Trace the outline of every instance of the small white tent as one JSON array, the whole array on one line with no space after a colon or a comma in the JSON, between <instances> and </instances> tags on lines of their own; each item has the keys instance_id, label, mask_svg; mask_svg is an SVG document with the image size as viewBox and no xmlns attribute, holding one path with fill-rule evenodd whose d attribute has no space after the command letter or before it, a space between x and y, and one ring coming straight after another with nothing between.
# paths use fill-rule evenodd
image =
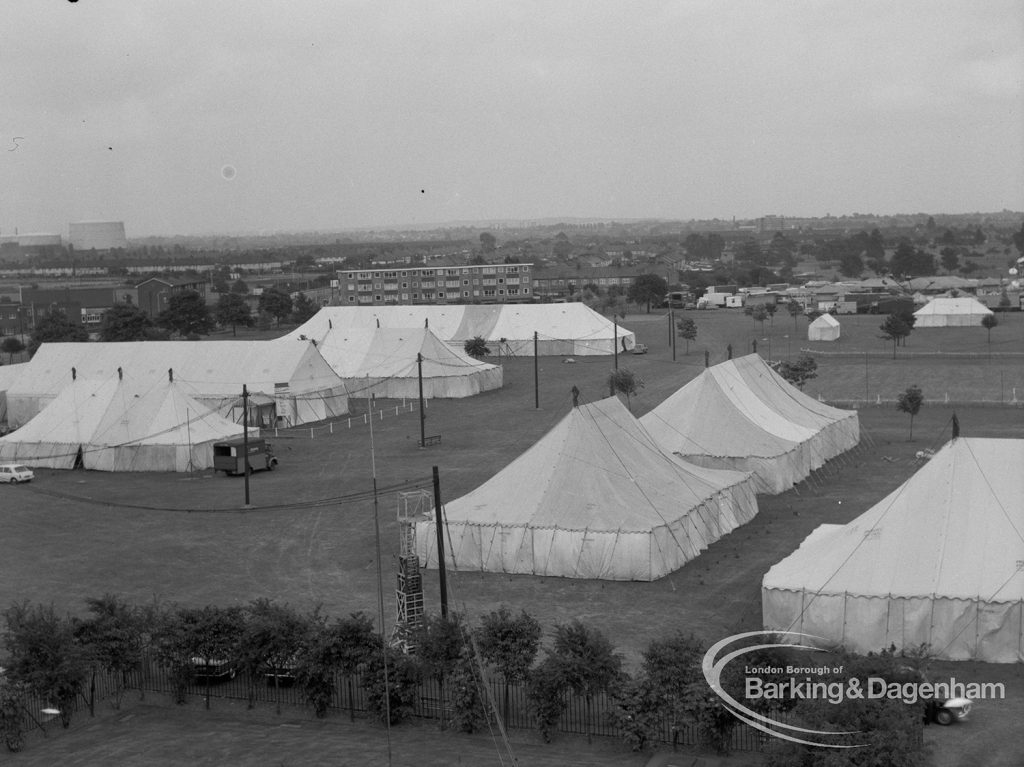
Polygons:
<instances>
[{"instance_id":1,"label":"small white tent","mask_svg":"<svg viewBox=\"0 0 1024 767\"><path fill-rule=\"evenodd\" d=\"M421 379L424 398L459 398L502 387L503 368L470 357L463 350L447 346L428 328L328 328L324 334L312 338L320 352L343 381L350 395L359 397L418 398ZM270 344L299 343L309 337L297 330Z\"/></svg>"},{"instance_id":2,"label":"small white tent","mask_svg":"<svg viewBox=\"0 0 1024 767\"><path fill-rule=\"evenodd\" d=\"M564 355L578 356L605 355L631 350L635 345L635 334L579 302L558 304L442 305L416 305L325 307L293 333L319 339L331 328L428 328L446 343L460 350L466 341L481 336L499 355L532 356L536 345L537 354L545 356Z\"/></svg>"},{"instance_id":3,"label":"small white tent","mask_svg":"<svg viewBox=\"0 0 1024 767\"><path fill-rule=\"evenodd\" d=\"M776 373L756 353L709 367L639 420L662 448L692 463L713 468L724 468L753 472L758 493L772 494L784 492L830 460L855 446L859 440L859 422L856 412L832 408L804 394Z\"/></svg>"},{"instance_id":4,"label":"small white tent","mask_svg":"<svg viewBox=\"0 0 1024 767\"><path fill-rule=\"evenodd\" d=\"M935 297L914 313L915 321L914 328L980 326L984 317L993 314L993 311L973 297Z\"/></svg>"},{"instance_id":5,"label":"small white tent","mask_svg":"<svg viewBox=\"0 0 1024 767\"><path fill-rule=\"evenodd\" d=\"M937 659L1017 663L1024 661L1024 477L1024 440L967 438L960 437L947 444L914 475L883 500L846 525L820 525L796 551L771 568L762 580L763 623L766 630L790 630L823 637L857 652L875 651L894 645L899 649L915 649L924 643Z\"/></svg>"},{"instance_id":6,"label":"small white tent","mask_svg":"<svg viewBox=\"0 0 1024 767\"><path fill-rule=\"evenodd\" d=\"M837 341L840 337L840 323L830 313L824 313L808 325L808 341Z\"/></svg>"},{"instance_id":7,"label":"small white tent","mask_svg":"<svg viewBox=\"0 0 1024 767\"><path fill-rule=\"evenodd\" d=\"M169 380L140 387L114 375L106 380L76 379L27 424L0 439L0 460L21 462L31 466L69 469L81 464L82 468L108 471L185 471L209 468L213 465L213 444L218 441L236 439L242 435L243 427L216 414L187 395L179 385Z\"/></svg>"},{"instance_id":8,"label":"small white tent","mask_svg":"<svg viewBox=\"0 0 1024 767\"><path fill-rule=\"evenodd\" d=\"M444 505L448 565L459 569L581 578L651 581L678 569L719 538L754 517L758 509L748 474L696 467L661 451L616 397L576 407L530 449L473 492ZM416 523L417 553L424 566L437 567L436 531L433 516Z\"/></svg>"}]
</instances>

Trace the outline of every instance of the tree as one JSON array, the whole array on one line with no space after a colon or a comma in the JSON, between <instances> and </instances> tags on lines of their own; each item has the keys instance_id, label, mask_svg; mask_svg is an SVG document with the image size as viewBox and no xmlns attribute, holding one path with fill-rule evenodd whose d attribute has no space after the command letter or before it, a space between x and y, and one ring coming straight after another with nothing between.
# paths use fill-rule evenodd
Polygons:
<instances>
[{"instance_id":1,"label":"tree","mask_svg":"<svg viewBox=\"0 0 1024 767\"><path fill-rule=\"evenodd\" d=\"M293 304L292 299L289 293L277 287L271 287L264 290L259 298L258 307L259 311L266 312L274 318L277 325L280 326L280 322L291 314Z\"/></svg>"},{"instance_id":2,"label":"tree","mask_svg":"<svg viewBox=\"0 0 1024 767\"><path fill-rule=\"evenodd\" d=\"M691 318L682 318L677 321L677 332L679 336L685 339L686 343L686 349L685 354L688 354L689 347L689 343L696 339L698 330L696 323Z\"/></svg>"},{"instance_id":3,"label":"tree","mask_svg":"<svg viewBox=\"0 0 1024 767\"><path fill-rule=\"evenodd\" d=\"M504 682L504 715L508 716L509 704L509 688L512 683L525 681L536 658L542 631L539 622L524 610L517 616L513 616L507 607L503 606L482 617L480 626L475 633L477 646L484 661L497 668Z\"/></svg>"},{"instance_id":4,"label":"tree","mask_svg":"<svg viewBox=\"0 0 1024 767\"><path fill-rule=\"evenodd\" d=\"M991 330L999 324L997 316L994 313L983 316L981 323L984 328L988 331L988 337L989 355L991 352Z\"/></svg>"},{"instance_id":5,"label":"tree","mask_svg":"<svg viewBox=\"0 0 1024 767\"><path fill-rule=\"evenodd\" d=\"M368 706L382 722L387 720L391 724L397 724L413 714L419 694L421 681L421 667L414 657L382 644L381 651L373 653L367 660L362 678ZM385 680L385 662L387 667Z\"/></svg>"},{"instance_id":6,"label":"tree","mask_svg":"<svg viewBox=\"0 0 1024 767\"><path fill-rule=\"evenodd\" d=\"M927 276L935 274L935 265L933 256L914 247L905 240L897 246L890 263L890 268L893 275L912 277L921 276Z\"/></svg>"},{"instance_id":7,"label":"tree","mask_svg":"<svg viewBox=\"0 0 1024 767\"><path fill-rule=\"evenodd\" d=\"M87 650L75 637L75 623L70 617L59 617L53 605L31 605L28 601L14 604L3 613L7 628L3 635L6 652L6 674L13 682L22 684L48 704L59 709L62 724L65 728L69 726L76 698L81 694L89 671L90 658Z\"/></svg>"},{"instance_id":8,"label":"tree","mask_svg":"<svg viewBox=\"0 0 1024 767\"><path fill-rule=\"evenodd\" d=\"M652 303L660 304L668 292L668 285L664 278L654 274L642 274L637 276L627 292L627 299L637 305L646 304L647 313L650 313Z\"/></svg>"},{"instance_id":9,"label":"tree","mask_svg":"<svg viewBox=\"0 0 1024 767\"><path fill-rule=\"evenodd\" d=\"M127 686L130 673L140 667L145 638L148 627L141 611L115 595L106 594L99 598L90 598L85 601L91 615L79 623L76 629L76 639L89 649L91 658L97 665L118 678L118 685L115 690L114 707L119 709L122 696Z\"/></svg>"},{"instance_id":10,"label":"tree","mask_svg":"<svg viewBox=\"0 0 1024 767\"><path fill-rule=\"evenodd\" d=\"M896 348L900 340L909 335L911 328L901 315L894 313L888 315L882 325L879 326L883 334L879 337L893 342L893 360L896 356Z\"/></svg>"},{"instance_id":11,"label":"tree","mask_svg":"<svg viewBox=\"0 0 1024 767\"><path fill-rule=\"evenodd\" d=\"M767 306L763 304L759 304L751 308L750 316L755 321L759 322L761 326L761 333L764 334L764 323L769 317L769 312Z\"/></svg>"},{"instance_id":12,"label":"tree","mask_svg":"<svg viewBox=\"0 0 1024 767\"><path fill-rule=\"evenodd\" d=\"M104 313L100 331L100 340L105 342L136 341L147 340L151 338L151 332L154 326L152 320L139 307L129 304L116 304Z\"/></svg>"},{"instance_id":13,"label":"tree","mask_svg":"<svg viewBox=\"0 0 1024 767\"><path fill-rule=\"evenodd\" d=\"M1022 223L1020 230L1016 232L1012 235L1012 242L1017 249L1018 253L1024 256L1024 223Z\"/></svg>"},{"instance_id":14,"label":"tree","mask_svg":"<svg viewBox=\"0 0 1024 767\"><path fill-rule=\"evenodd\" d=\"M496 238L488 232L483 232L479 235L479 239L481 246L481 250L485 253L490 253L494 251L496 247Z\"/></svg>"},{"instance_id":15,"label":"tree","mask_svg":"<svg viewBox=\"0 0 1024 767\"><path fill-rule=\"evenodd\" d=\"M445 678L453 671L463 652L466 643L461 619L457 613L452 613L447 617L436 615L425 615L421 624L414 632L413 641L416 646L416 653L423 673L438 680L441 699L442 729L445 725L444 714Z\"/></svg>"},{"instance_id":16,"label":"tree","mask_svg":"<svg viewBox=\"0 0 1024 767\"><path fill-rule=\"evenodd\" d=\"M655 692L645 679L636 680L625 677L611 691L611 709L608 715L620 732L624 741L636 752L642 752L648 743L657 739L661 726L661 717Z\"/></svg>"},{"instance_id":17,"label":"tree","mask_svg":"<svg viewBox=\"0 0 1024 767\"><path fill-rule=\"evenodd\" d=\"M537 666L530 673L527 685L527 697L536 725L545 743L551 741L551 732L557 727L562 712L566 705L563 693L566 685L561 673L560 661L550 654Z\"/></svg>"},{"instance_id":18,"label":"tree","mask_svg":"<svg viewBox=\"0 0 1024 767\"><path fill-rule=\"evenodd\" d=\"M565 685L584 697L587 739L591 743L590 720L591 704L594 695L608 690L620 677L622 666L622 657L615 652L611 643L598 629L592 628L576 619L569 623L557 626L549 657L553 662L555 670Z\"/></svg>"},{"instance_id":19,"label":"tree","mask_svg":"<svg viewBox=\"0 0 1024 767\"><path fill-rule=\"evenodd\" d=\"M848 252L843 254L840 260L839 271L844 276L852 278L859 278L863 272L864 268L864 260L860 254L856 252Z\"/></svg>"},{"instance_id":20,"label":"tree","mask_svg":"<svg viewBox=\"0 0 1024 767\"><path fill-rule=\"evenodd\" d=\"M244 629L240 637L237 655L240 665L247 673L250 688L249 709L254 707L254 685L258 678L265 676L274 681L276 713L281 714L280 680L284 676L294 675L300 651L308 644L313 622L288 605L280 605L266 598L260 598L251 602L245 610Z\"/></svg>"},{"instance_id":21,"label":"tree","mask_svg":"<svg viewBox=\"0 0 1024 767\"><path fill-rule=\"evenodd\" d=\"M249 305L241 293L229 292L220 295L214 314L217 323L222 326L231 326L233 336L237 335L236 329L238 325L250 327L255 323Z\"/></svg>"},{"instance_id":22,"label":"tree","mask_svg":"<svg viewBox=\"0 0 1024 767\"><path fill-rule=\"evenodd\" d=\"M912 441L913 418L919 413L924 401L922 390L916 385L908 387L904 392L899 394L896 407L898 411L906 413L910 416L910 435L908 441Z\"/></svg>"},{"instance_id":23,"label":"tree","mask_svg":"<svg viewBox=\"0 0 1024 767\"><path fill-rule=\"evenodd\" d=\"M318 611L306 619L310 626L310 635L297 660L295 671L297 681L301 684L317 718L324 718L327 714L336 686L336 675L340 673L345 676L347 683L350 717L354 722L354 676L369 660L374 653L380 653L383 646L379 636L375 633L372 619L360 612L354 613L347 618L338 619L328 626L321 618Z\"/></svg>"},{"instance_id":24,"label":"tree","mask_svg":"<svg viewBox=\"0 0 1024 767\"><path fill-rule=\"evenodd\" d=\"M9 364L13 364L13 358L15 354L19 354L24 351L26 347L19 337L9 336L0 343L0 351L9 355Z\"/></svg>"},{"instance_id":25,"label":"tree","mask_svg":"<svg viewBox=\"0 0 1024 767\"><path fill-rule=\"evenodd\" d=\"M940 251L942 267L948 272L956 271L959 267L959 256L956 250L947 246Z\"/></svg>"},{"instance_id":26,"label":"tree","mask_svg":"<svg viewBox=\"0 0 1024 767\"><path fill-rule=\"evenodd\" d=\"M930 762L922 732L923 722L920 700L911 703L889 697L863 697L844 695L839 701L810 696L796 700L791 708L790 723L816 731L825 730L854 733L858 747L840 750L781 741L767 758L765 767L836 767L841 764L851 767L923 767ZM841 652L830 665L841 672L825 672L815 679L816 684L847 689L851 680L882 680L887 687L921 683L923 677L913 669L914 658L884 650L864 656Z\"/></svg>"},{"instance_id":27,"label":"tree","mask_svg":"<svg viewBox=\"0 0 1024 767\"><path fill-rule=\"evenodd\" d=\"M636 394L639 389L644 387L644 381L631 370L624 368L612 371L609 375L608 380L610 396L614 396L617 392L627 396L627 404L631 412L631 396Z\"/></svg>"},{"instance_id":28,"label":"tree","mask_svg":"<svg viewBox=\"0 0 1024 767\"><path fill-rule=\"evenodd\" d=\"M300 324L304 323L317 314L320 308L314 301L305 294L300 292L294 300L291 313L291 320L293 323Z\"/></svg>"},{"instance_id":29,"label":"tree","mask_svg":"<svg viewBox=\"0 0 1024 767\"><path fill-rule=\"evenodd\" d=\"M796 361L783 360L773 366L778 374L791 384L802 390L808 380L811 380L817 376L817 363L813 356L806 354L801 354Z\"/></svg>"},{"instance_id":30,"label":"tree","mask_svg":"<svg viewBox=\"0 0 1024 767\"><path fill-rule=\"evenodd\" d=\"M568 237L562 231L555 236L552 248L552 252L555 257L561 260L566 259L572 253L573 247Z\"/></svg>"},{"instance_id":31,"label":"tree","mask_svg":"<svg viewBox=\"0 0 1024 767\"><path fill-rule=\"evenodd\" d=\"M174 688L176 703L186 703L187 688L197 677L197 667L202 670L205 681L205 708L210 708L210 686L214 669L228 668L240 656L240 646L244 623L241 608L207 606L202 608L179 607L163 611L157 620L155 645L158 661L169 671Z\"/></svg>"},{"instance_id":32,"label":"tree","mask_svg":"<svg viewBox=\"0 0 1024 767\"><path fill-rule=\"evenodd\" d=\"M82 325L71 321L66 314L58 309L51 309L48 313L38 320L31 335L27 349L30 356L34 356L40 345L47 342L83 342L88 341L88 333Z\"/></svg>"},{"instance_id":33,"label":"tree","mask_svg":"<svg viewBox=\"0 0 1024 767\"><path fill-rule=\"evenodd\" d=\"M482 359L491 353L484 338L480 336L476 336L468 340L464 344L464 351L470 356L477 359Z\"/></svg>"},{"instance_id":34,"label":"tree","mask_svg":"<svg viewBox=\"0 0 1024 767\"><path fill-rule=\"evenodd\" d=\"M231 285L230 292L240 294L247 294L249 290L248 286L244 280L238 277Z\"/></svg>"},{"instance_id":35,"label":"tree","mask_svg":"<svg viewBox=\"0 0 1024 767\"><path fill-rule=\"evenodd\" d=\"M184 337L209 333L214 327L213 319L203 297L197 291L185 290L170 294L167 307L156 319L156 324Z\"/></svg>"},{"instance_id":36,"label":"tree","mask_svg":"<svg viewBox=\"0 0 1024 767\"><path fill-rule=\"evenodd\" d=\"M794 334L796 334L798 330L798 319L804 312L804 308L799 302L792 300L786 304L787 310L794 322Z\"/></svg>"},{"instance_id":37,"label":"tree","mask_svg":"<svg viewBox=\"0 0 1024 767\"><path fill-rule=\"evenodd\" d=\"M701 669L701 663L705 649L700 640L693 636L678 632L667 640L653 640L643 653L642 670L644 680L657 701L659 713L669 718L674 748L683 723L689 713L688 704L694 689L705 683Z\"/></svg>"}]
</instances>

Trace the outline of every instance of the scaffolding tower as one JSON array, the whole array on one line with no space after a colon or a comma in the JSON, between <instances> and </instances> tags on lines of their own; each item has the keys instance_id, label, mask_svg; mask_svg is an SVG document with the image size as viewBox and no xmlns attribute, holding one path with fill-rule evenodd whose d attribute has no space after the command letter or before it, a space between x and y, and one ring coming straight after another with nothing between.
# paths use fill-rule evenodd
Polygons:
<instances>
[{"instance_id":1,"label":"scaffolding tower","mask_svg":"<svg viewBox=\"0 0 1024 767\"><path fill-rule=\"evenodd\" d=\"M391 639L391 645L407 653L415 652L415 632L422 626L424 610L423 586L416 546L415 522L431 510L432 504L430 493L425 490L399 493L397 514L399 526L400 546L396 593L396 621Z\"/></svg>"}]
</instances>

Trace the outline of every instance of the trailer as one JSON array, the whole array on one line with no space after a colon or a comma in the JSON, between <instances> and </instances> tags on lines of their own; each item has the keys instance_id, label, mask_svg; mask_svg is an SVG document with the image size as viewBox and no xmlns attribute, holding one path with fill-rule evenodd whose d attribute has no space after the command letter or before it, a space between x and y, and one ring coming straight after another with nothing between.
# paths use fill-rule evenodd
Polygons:
<instances>
[{"instance_id":1,"label":"trailer","mask_svg":"<svg viewBox=\"0 0 1024 767\"><path fill-rule=\"evenodd\" d=\"M235 440L215 443L213 447L214 457L214 471L223 471L230 476L262 470L272 470L278 465L278 460L273 453L272 446L262 438L248 439L248 456L246 456L246 445L244 440Z\"/></svg>"}]
</instances>

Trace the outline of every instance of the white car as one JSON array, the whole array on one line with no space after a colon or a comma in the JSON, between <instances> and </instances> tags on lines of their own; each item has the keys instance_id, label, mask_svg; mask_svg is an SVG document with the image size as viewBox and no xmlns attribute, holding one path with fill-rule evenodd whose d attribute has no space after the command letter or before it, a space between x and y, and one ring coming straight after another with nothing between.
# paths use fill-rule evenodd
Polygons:
<instances>
[{"instance_id":1,"label":"white car","mask_svg":"<svg viewBox=\"0 0 1024 767\"><path fill-rule=\"evenodd\" d=\"M31 481L34 477L34 473L26 466L17 464L0 464L0 483L8 483L12 484Z\"/></svg>"}]
</instances>

